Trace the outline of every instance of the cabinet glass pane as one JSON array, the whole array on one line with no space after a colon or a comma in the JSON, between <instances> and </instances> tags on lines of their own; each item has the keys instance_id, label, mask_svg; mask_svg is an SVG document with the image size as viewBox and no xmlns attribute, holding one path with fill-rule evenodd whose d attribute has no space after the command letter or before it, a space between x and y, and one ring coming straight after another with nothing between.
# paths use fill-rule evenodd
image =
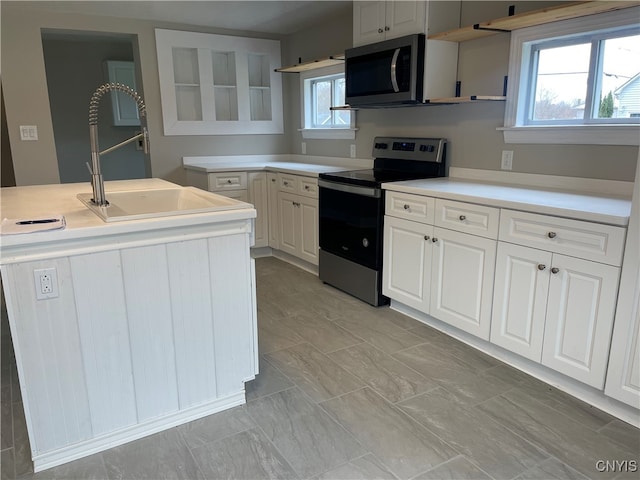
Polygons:
<instances>
[{"instance_id":1,"label":"cabinet glass pane","mask_svg":"<svg viewBox=\"0 0 640 480\"><path fill-rule=\"evenodd\" d=\"M271 120L272 116L271 107L271 96L269 88L261 87L250 87L250 100L251 120L254 121Z\"/></svg>"},{"instance_id":2,"label":"cabinet glass pane","mask_svg":"<svg viewBox=\"0 0 640 480\"><path fill-rule=\"evenodd\" d=\"M216 87L214 89L215 99L214 97L216 120L219 121L238 121L238 113L237 90L235 87Z\"/></svg>"},{"instance_id":3,"label":"cabinet glass pane","mask_svg":"<svg viewBox=\"0 0 640 480\"><path fill-rule=\"evenodd\" d=\"M250 87L270 87L270 75L269 60L268 55L250 54L248 55L249 71L249 83Z\"/></svg>"},{"instance_id":4,"label":"cabinet glass pane","mask_svg":"<svg viewBox=\"0 0 640 480\"><path fill-rule=\"evenodd\" d=\"M175 86L176 94L177 118L178 121L202 121L202 110L200 90L199 86Z\"/></svg>"},{"instance_id":5,"label":"cabinet glass pane","mask_svg":"<svg viewBox=\"0 0 640 480\"><path fill-rule=\"evenodd\" d=\"M174 82L178 84L199 85L199 74L197 49L193 48L182 48L174 47L172 50L173 58L174 78Z\"/></svg>"},{"instance_id":6,"label":"cabinet glass pane","mask_svg":"<svg viewBox=\"0 0 640 480\"><path fill-rule=\"evenodd\" d=\"M236 86L236 71L235 56L234 52L214 52L212 54L212 62L214 85L219 86Z\"/></svg>"}]
</instances>

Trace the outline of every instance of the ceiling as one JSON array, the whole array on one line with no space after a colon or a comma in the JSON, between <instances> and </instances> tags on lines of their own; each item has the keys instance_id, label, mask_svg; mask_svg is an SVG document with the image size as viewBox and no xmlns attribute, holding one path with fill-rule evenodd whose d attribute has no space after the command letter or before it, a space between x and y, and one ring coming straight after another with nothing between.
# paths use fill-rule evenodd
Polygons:
<instances>
[{"instance_id":1,"label":"ceiling","mask_svg":"<svg viewBox=\"0 0 640 480\"><path fill-rule=\"evenodd\" d=\"M305 29L315 23L352 10L352 0L325 1L311 0L246 0L224 1L220 0L150 1L112 1L86 0L84 1L31 1L22 3L24 7L55 12L97 15L121 17L204 26L236 30L242 30L281 35L288 35Z\"/></svg>"}]
</instances>

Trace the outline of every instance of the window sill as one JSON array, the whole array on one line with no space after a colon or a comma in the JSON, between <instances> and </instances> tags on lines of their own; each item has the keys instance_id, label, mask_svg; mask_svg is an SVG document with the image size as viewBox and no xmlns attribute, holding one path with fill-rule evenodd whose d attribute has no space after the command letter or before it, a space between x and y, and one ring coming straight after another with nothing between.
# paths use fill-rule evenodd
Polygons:
<instances>
[{"instance_id":1,"label":"window sill","mask_svg":"<svg viewBox=\"0 0 640 480\"><path fill-rule=\"evenodd\" d=\"M336 128L332 129L300 129L301 134L304 139L355 139L355 136L357 129L349 128Z\"/></svg>"},{"instance_id":2,"label":"window sill","mask_svg":"<svg viewBox=\"0 0 640 480\"><path fill-rule=\"evenodd\" d=\"M563 126L538 126L516 127L500 127L496 130L502 131L504 136L504 142L508 144L554 144L621 145L640 146L640 125L565 125Z\"/></svg>"}]
</instances>

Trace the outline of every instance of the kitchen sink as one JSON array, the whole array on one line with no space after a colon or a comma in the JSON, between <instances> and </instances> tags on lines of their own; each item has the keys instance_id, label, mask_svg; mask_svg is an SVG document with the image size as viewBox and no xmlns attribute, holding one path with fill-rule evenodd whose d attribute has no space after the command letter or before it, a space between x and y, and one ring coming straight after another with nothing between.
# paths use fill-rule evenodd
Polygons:
<instances>
[{"instance_id":1,"label":"kitchen sink","mask_svg":"<svg viewBox=\"0 0 640 480\"><path fill-rule=\"evenodd\" d=\"M250 205L240 201L212 193L193 187L179 187L179 188L127 191L107 192L106 195L109 205L105 206L97 206L91 202L92 194L78 194L77 198L105 222L112 222L179 215L221 211L250 207Z\"/></svg>"}]
</instances>

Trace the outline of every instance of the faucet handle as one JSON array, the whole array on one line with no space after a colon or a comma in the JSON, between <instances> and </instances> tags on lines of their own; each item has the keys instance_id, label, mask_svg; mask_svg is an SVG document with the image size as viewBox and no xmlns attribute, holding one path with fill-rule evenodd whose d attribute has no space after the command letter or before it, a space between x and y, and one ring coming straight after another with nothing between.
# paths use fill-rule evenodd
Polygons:
<instances>
[{"instance_id":1,"label":"faucet handle","mask_svg":"<svg viewBox=\"0 0 640 480\"><path fill-rule=\"evenodd\" d=\"M143 139L143 151L145 155L149 155L149 136L148 131L146 127L142 127Z\"/></svg>"}]
</instances>

